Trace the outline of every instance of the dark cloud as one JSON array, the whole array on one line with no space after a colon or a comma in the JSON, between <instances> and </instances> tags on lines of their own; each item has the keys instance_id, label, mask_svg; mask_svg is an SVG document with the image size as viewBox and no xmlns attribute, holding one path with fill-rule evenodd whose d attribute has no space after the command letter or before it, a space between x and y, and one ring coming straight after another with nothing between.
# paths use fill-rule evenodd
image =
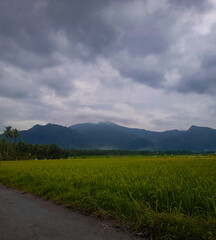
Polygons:
<instances>
[{"instance_id":1,"label":"dark cloud","mask_svg":"<svg viewBox=\"0 0 216 240\"><path fill-rule=\"evenodd\" d=\"M200 58L200 66L195 70L197 71L189 71L189 73L186 71L184 75L182 77L181 81L177 86L177 90L183 92L187 93L194 92L200 94L212 94L212 95L216 93L216 55L212 52L206 51Z\"/></svg>"},{"instance_id":2,"label":"dark cloud","mask_svg":"<svg viewBox=\"0 0 216 240\"><path fill-rule=\"evenodd\" d=\"M1 21L0 22L1 46L3 54L2 56L9 61L19 64L23 67L24 66L20 60L19 56L15 56L17 62L13 61L12 56L13 55L19 54L20 50L28 51L32 54L40 55L42 63L45 65L47 60L49 65L53 54L52 53L56 51L55 40L52 39L58 31L65 33L68 41L69 41L68 51L72 58L87 58L92 57L103 52L110 42L114 41L116 33L112 27L104 21L101 15L101 9L105 8L110 2L97 0L91 1L80 1L76 0L72 1L65 0L59 1L55 0L37 1L22 0L18 2L2 0L0 4L1 11L0 16ZM33 59L29 59L27 54L28 59L33 66L36 65ZM30 68L30 64L25 67ZM81 53L80 46L83 48ZM86 54L82 52L86 50Z\"/></svg>"},{"instance_id":3,"label":"dark cloud","mask_svg":"<svg viewBox=\"0 0 216 240\"><path fill-rule=\"evenodd\" d=\"M215 28L215 24L205 25L204 18L215 8L211 1L201 0L132 0L108 1L94 0L18 0L0 0L0 97L27 104L24 114L29 120L51 118L45 109L55 112L59 111L58 104L64 109L64 100L74 101L73 96L77 97L76 109L91 108L91 112L77 112L77 118L84 119L91 113L93 118L97 120L106 111L113 111L113 105L107 103L108 96L102 101L103 97L111 88L116 89L139 85L151 87L153 89L161 89L169 92L205 94L212 97L216 90L216 85ZM130 122L126 117L127 108L126 106L123 118L117 116L118 112L113 115L109 114L104 116L104 120L115 120L126 124ZM98 96L101 101L99 105L95 102ZM142 94L138 102L142 102ZM56 105L52 110L51 104ZM8 115L6 109L4 114ZM35 110L35 115L31 112Z\"/></svg>"},{"instance_id":4,"label":"dark cloud","mask_svg":"<svg viewBox=\"0 0 216 240\"><path fill-rule=\"evenodd\" d=\"M116 33L112 27L105 21L101 15L101 10L105 8L111 1L102 1L98 0L88 1L81 1L77 0L73 1L64 0L62 1L54 0L49 0L47 10L48 14L52 20L54 27L61 30L63 29L66 31L68 39L72 44L77 43L82 43L87 49L87 50L92 57L96 54L101 54L104 50L111 42L115 40Z\"/></svg>"},{"instance_id":5,"label":"dark cloud","mask_svg":"<svg viewBox=\"0 0 216 240\"><path fill-rule=\"evenodd\" d=\"M98 56L109 57L120 50L128 51L129 57L136 56L145 56L149 54L164 55L176 40L173 31L183 12L188 11L193 7L196 11L208 9L209 5L206 1L188 1L184 0L180 1L169 1L166 8L157 8L156 6L154 11L147 12L136 19L136 13L137 9L132 8L130 13L123 11L126 5L132 6L138 4L142 6L144 12L150 3L150 1L111 1L105 1L95 0L91 1L65 0L60 1L56 0L36 1L23 0L15 3L11 0L1 0L0 7L2 10L0 14L1 54L1 58L9 62L27 70L38 69L60 64L60 60L54 57L55 52L61 52L72 59L86 60L91 62ZM111 19L107 18L107 13L105 9L111 9ZM61 35L64 35L67 47L62 42ZM173 14L170 10L174 8L179 13ZM152 5L158 5L155 1Z\"/></svg>"},{"instance_id":6,"label":"dark cloud","mask_svg":"<svg viewBox=\"0 0 216 240\"><path fill-rule=\"evenodd\" d=\"M204 1L169 1L169 4L163 8L156 8L142 15L138 12L136 21L134 21L137 8L131 9L131 15L126 16L124 11L118 14L122 17L113 18L114 25L119 25L121 32L121 37L118 44L120 50L126 52L127 58L115 58L111 60L114 67L118 69L122 75L140 83L156 88L160 87L168 91L179 91L182 93L188 93L193 92L201 94L204 93L211 94L215 94L215 82L214 77L215 73L215 69L207 70L210 66L214 67L214 57L211 52L208 60L200 52L206 44L212 46L215 39L212 35L214 30L212 29L211 33L204 36L198 36L194 31L194 25L195 23L193 18L202 16L205 12L210 11L212 6L210 2ZM182 77L178 84L171 83L166 84L165 74L173 69L177 69ZM157 64L146 65L145 58L150 55L155 56L158 60ZM182 64L176 64L180 58L187 58L191 57L192 61ZM193 61L199 61L201 65L201 70L193 67ZM145 11L145 3L141 4L141 1L133 1ZM181 52L178 46L185 48L190 50ZM197 44L201 49L196 48ZM197 42L193 42L195 37ZM119 10L123 6L119 6ZM184 41L187 39L188 43ZM179 42L179 46L176 43ZM137 66L133 66L137 63Z\"/></svg>"},{"instance_id":7,"label":"dark cloud","mask_svg":"<svg viewBox=\"0 0 216 240\"><path fill-rule=\"evenodd\" d=\"M49 16L46 15L46 6L45 2L41 1L34 1L22 0L18 2L15 2L11 0L2 0L0 3L1 10L0 17L0 30L1 36L15 43L22 48L39 54L44 55L49 54L52 50L52 46L48 38L50 24L49 20Z\"/></svg>"},{"instance_id":8,"label":"dark cloud","mask_svg":"<svg viewBox=\"0 0 216 240\"><path fill-rule=\"evenodd\" d=\"M202 70L206 71L210 70L208 69L216 68L216 54L214 55L208 55L203 57L201 65L202 69Z\"/></svg>"},{"instance_id":9,"label":"dark cloud","mask_svg":"<svg viewBox=\"0 0 216 240\"><path fill-rule=\"evenodd\" d=\"M48 65L55 64L52 59L52 54L55 50L52 42L49 35L53 30L50 23L49 17L46 13L46 1L34 1L22 0L18 2L15 2L11 0L2 0L0 3L0 48L1 54L0 58L5 61L9 63L17 66L22 68L26 70L30 70L36 68L40 68L44 67Z\"/></svg>"},{"instance_id":10,"label":"dark cloud","mask_svg":"<svg viewBox=\"0 0 216 240\"><path fill-rule=\"evenodd\" d=\"M143 16L138 24L132 21L130 27L126 26L124 34L122 38L123 46L131 55L146 56L144 55L153 54L160 55L167 51L174 38L172 31L175 24L177 20L176 17L168 13L166 9L162 10L157 10L153 13L147 13Z\"/></svg>"},{"instance_id":11,"label":"dark cloud","mask_svg":"<svg viewBox=\"0 0 216 240\"><path fill-rule=\"evenodd\" d=\"M38 77L39 81L40 79L39 86L44 86L51 90L53 90L57 96L66 97L70 94L73 89L73 85L72 82L68 76L63 77L62 74L56 73L55 73L53 77L52 71L50 75L50 73L46 74L46 73L40 77L39 75Z\"/></svg>"},{"instance_id":12,"label":"dark cloud","mask_svg":"<svg viewBox=\"0 0 216 240\"><path fill-rule=\"evenodd\" d=\"M138 82L145 84L152 87L160 87L160 85L164 78L163 74L159 71L152 71L144 70L143 68L143 71L141 70L125 69L121 71L122 75L128 78L134 79Z\"/></svg>"},{"instance_id":13,"label":"dark cloud","mask_svg":"<svg viewBox=\"0 0 216 240\"><path fill-rule=\"evenodd\" d=\"M190 76L186 76L184 77L182 82L181 83L176 89L184 93L193 92L200 94L216 94L216 68L214 67L212 67L207 69L203 68L202 68L195 73Z\"/></svg>"}]
</instances>

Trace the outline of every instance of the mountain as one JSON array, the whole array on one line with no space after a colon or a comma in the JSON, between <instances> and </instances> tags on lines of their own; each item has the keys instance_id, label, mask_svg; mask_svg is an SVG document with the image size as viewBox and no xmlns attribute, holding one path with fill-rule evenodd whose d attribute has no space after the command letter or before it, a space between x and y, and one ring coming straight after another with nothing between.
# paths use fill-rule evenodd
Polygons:
<instances>
[{"instance_id":1,"label":"mountain","mask_svg":"<svg viewBox=\"0 0 216 240\"><path fill-rule=\"evenodd\" d=\"M84 137L88 142L88 147L94 149L94 148L109 149L145 149L152 144L151 141L149 141L140 137L135 133L134 133L128 128L120 126L111 122L101 122L97 124L87 123L74 125L70 126L70 129L72 129L76 131Z\"/></svg>"},{"instance_id":2,"label":"mountain","mask_svg":"<svg viewBox=\"0 0 216 240\"><path fill-rule=\"evenodd\" d=\"M140 150L162 150L169 151L182 150L198 152L209 151L216 151L216 130L212 128L192 126L186 131L172 130L160 132L150 131L144 129L130 128L124 127L111 122L101 122L96 124L90 123L85 123L73 125L69 127L65 127L54 124L48 124L44 126L40 125L36 125L29 130L21 131L21 136L19 140L21 140L27 143L40 144L50 144L54 143L63 148L94 149L117 149Z\"/></svg>"},{"instance_id":3,"label":"mountain","mask_svg":"<svg viewBox=\"0 0 216 240\"><path fill-rule=\"evenodd\" d=\"M216 130L214 129L209 128L205 127L191 126L187 131L183 132L180 136L172 137L163 141L158 142L158 148L166 150L179 150L183 149L184 150L188 150L196 152L201 151L216 151Z\"/></svg>"},{"instance_id":4,"label":"mountain","mask_svg":"<svg viewBox=\"0 0 216 240\"><path fill-rule=\"evenodd\" d=\"M40 125L36 125L30 129L29 130L25 130L20 132L21 135L20 140L21 140L27 143L40 144L56 144L61 147L64 148L75 148L86 147L87 145L86 140L78 133L76 131L69 128L54 124L48 124L44 126Z\"/></svg>"},{"instance_id":5,"label":"mountain","mask_svg":"<svg viewBox=\"0 0 216 240\"><path fill-rule=\"evenodd\" d=\"M90 142L90 146L93 147L100 146L98 147L106 146L110 148L132 149L134 150L157 149L155 146L156 143L172 137L180 136L182 133L182 131L174 130L159 132L150 131L142 129L133 128L129 128L118 125L111 122L101 122L96 124L88 123L79 124L70 126L71 129L75 130L82 135Z\"/></svg>"},{"instance_id":6,"label":"mountain","mask_svg":"<svg viewBox=\"0 0 216 240\"><path fill-rule=\"evenodd\" d=\"M69 127L74 130L83 135L90 143L91 141L90 147L101 147L105 146L109 148L116 148L136 150L166 150L170 151L177 150L184 150L197 152L206 151L216 151L216 130L211 128L203 127L191 126L187 131L171 130L160 132L150 131L143 129L131 128L123 127L113 123L109 122L103 122L96 124L88 123L73 125Z\"/></svg>"}]
</instances>

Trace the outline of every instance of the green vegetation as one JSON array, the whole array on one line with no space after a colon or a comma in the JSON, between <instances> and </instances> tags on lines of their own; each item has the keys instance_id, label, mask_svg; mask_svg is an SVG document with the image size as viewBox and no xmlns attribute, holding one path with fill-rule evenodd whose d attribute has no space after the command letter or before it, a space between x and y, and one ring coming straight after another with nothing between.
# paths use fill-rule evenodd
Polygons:
<instances>
[{"instance_id":1,"label":"green vegetation","mask_svg":"<svg viewBox=\"0 0 216 240\"><path fill-rule=\"evenodd\" d=\"M59 147L55 144L27 144L21 141L17 142L19 143L6 141L4 138L0 142L0 160L19 160L42 159L61 159L71 157L76 157L99 156L128 156L141 155L145 156L156 155L177 155L181 154L182 155L188 154L191 152L185 151L172 151L164 152L142 151L120 150L95 150L63 149Z\"/></svg>"},{"instance_id":2,"label":"green vegetation","mask_svg":"<svg viewBox=\"0 0 216 240\"><path fill-rule=\"evenodd\" d=\"M152 237L154 239L212 239L216 239L216 155L210 156L189 156L155 157L95 157L77 158L65 160L21 161L3 161L0 167L0 182L6 186L13 187L29 192L37 194L47 199L66 204L89 213L94 213L103 218L115 219L115 224L124 226L135 232L143 233L144 236Z\"/></svg>"},{"instance_id":3,"label":"green vegetation","mask_svg":"<svg viewBox=\"0 0 216 240\"><path fill-rule=\"evenodd\" d=\"M40 159L54 159L67 158L68 156L68 151L60 148L55 144L46 145L38 144L27 144L20 141L21 142L15 143L11 142L7 142L3 139L4 140L0 140L0 160L19 160Z\"/></svg>"}]
</instances>

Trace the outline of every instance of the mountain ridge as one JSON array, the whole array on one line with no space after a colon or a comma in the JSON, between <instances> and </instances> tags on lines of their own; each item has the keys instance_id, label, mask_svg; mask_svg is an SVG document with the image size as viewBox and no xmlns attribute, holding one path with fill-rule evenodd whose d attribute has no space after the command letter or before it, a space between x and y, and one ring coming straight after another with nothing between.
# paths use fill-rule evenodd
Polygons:
<instances>
[{"instance_id":1,"label":"mountain ridge","mask_svg":"<svg viewBox=\"0 0 216 240\"><path fill-rule=\"evenodd\" d=\"M21 137L17 140L21 140L27 143L40 144L56 144L62 148L81 149L114 149L137 150L160 150L169 151L182 150L198 152L207 151L216 151L216 130L208 127L201 127L193 125L186 130L178 130L176 129L163 131L159 132L136 128L130 128L119 125L112 122L101 122L97 123L85 123L75 124L68 127L49 123L45 125L41 125L37 124L31 128L27 130L20 131Z\"/></svg>"}]
</instances>

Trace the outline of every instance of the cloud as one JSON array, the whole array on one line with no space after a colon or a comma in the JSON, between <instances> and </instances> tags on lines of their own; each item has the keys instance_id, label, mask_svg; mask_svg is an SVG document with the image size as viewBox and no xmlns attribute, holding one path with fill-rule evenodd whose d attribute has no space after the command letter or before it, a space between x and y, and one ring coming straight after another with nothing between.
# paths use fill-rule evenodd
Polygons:
<instances>
[{"instance_id":1,"label":"cloud","mask_svg":"<svg viewBox=\"0 0 216 240\"><path fill-rule=\"evenodd\" d=\"M95 121L104 119L135 126L146 126L152 129L159 129L158 123L165 128L176 120L179 126L184 126L195 120L189 111L182 111L185 105L193 106L196 110L196 114L205 122L212 124L212 120L207 120L200 114L207 114L210 105L214 106L216 87L216 59L215 52L216 6L215 1L193 0L142 0L99 1L77 0L72 1L66 0L21 0L17 2L10 0L0 0L0 93L2 114L0 120L0 124L20 122L19 126L28 125L36 121L61 123L65 125L71 125L72 121L90 120ZM198 107L190 102L202 98L207 106L202 106L202 113ZM181 115L189 118L187 124L182 124L178 116L179 110ZM177 100L183 103L180 110ZM211 110L210 117L214 119L214 114ZM171 100L175 107L169 107ZM9 114L14 109L14 114ZM8 100L8 106L4 104Z\"/></svg>"},{"instance_id":2,"label":"cloud","mask_svg":"<svg viewBox=\"0 0 216 240\"><path fill-rule=\"evenodd\" d=\"M205 81L205 77L199 81L203 84L197 84L193 79L198 71L199 67L202 62L203 54L207 51L211 51L211 45L207 47L212 41L210 34L204 37L195 30L195 27L199 25L200 21L205 21L206 16L210 13L216 12L215 5L212 9L211 2L203 1L187 1L162 1L159 3L156 1L142 1L137 0L126 2L112 2L104 11L104 17L111 26L118 32L118 36L112 43L112 50L108 53L103 54L107 57L114 68L118 70L123 77L129 78L133 81L145 84L154 88L162 88L167 91L181 91L183 94L183 89L187 88L185 93L191 92L212 94L212 87L214 87L210 82ZM175 69L179 76L178 82L172 83L169 79L169 84L167 84L167 74ZM145 60L152 57L156 60L150 64Z\"/></svg>"},{"instance_id":3,"label":"cloud","mask_svg":"<svg viewBox=\"0 0 216 240\"><path fill-rule=\"evenodd\" d=\"M0 97L4 97L14 99L22 99L29 98L30 96L34 97L36 96L36 92L31 91L32 85L33 85L31 81L27 75L22 69L14 67L14 66L3 63L5 62L0 62L0 76L1 82L0 93Z\"/></svg>"}]
</instances>

